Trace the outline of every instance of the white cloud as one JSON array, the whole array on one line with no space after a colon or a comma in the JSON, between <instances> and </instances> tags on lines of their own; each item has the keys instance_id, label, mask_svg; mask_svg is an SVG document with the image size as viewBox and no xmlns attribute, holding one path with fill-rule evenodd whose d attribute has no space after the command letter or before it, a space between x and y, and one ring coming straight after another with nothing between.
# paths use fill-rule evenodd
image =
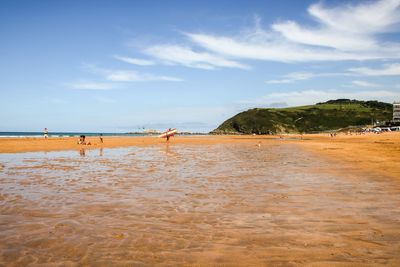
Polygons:
<instances>
[{"instance_id":1,"label":"white cloud","mask_svg":"<svg viewBox=\"0 0 400 267\"><path fill-rule=\"evenodd\" d=\"M143 52L157 59L162 61L166 64L175 65L182 65L188 67L195 68L206 69L210 70L218 68L230 68L249 69L250 67L246 65L230 60L226 59L223 57L212 54L205 52L197 52L190 48L185 46L177 45L172 45L165 44L161 45L157 45L144 49Z\"/></svg>"},{"instance_id":2,"label":"white cloud","mask_svg":"<svg viewBox=\"0 0 400 267\"><path fill-rule=\"evenodd\" d=\"M341 32L336 32L331 29L320 29L314 30L310 29L306 29L296 23L292 21L282 23L278 23L271 26L276 31L282 34L288 40L296 43L326 47L341 49L349 51L358 50L365 50L373 48L376 49L376 43L372 40L363 36L359 36L359 38L354 38L354 34L349 34Z\"/></svg>"},{"instance_id":3,"label":"white cloud","mask_svg":"<svg viewBox=\"0 0 400 267\"><path fill-rule=\"evenodd\" d=\"M66 86L73 89L92 90L108 90L116 88L116 86L115 84L107 83L94 82L84 81L80 81L78 82L66 84Z\"/></svg>"},{"instance_id":4,"label":"white cloud","mask_svg":"<svg viewBox=\"0 0 400 267\"><path fill-rule=\"evenodd\" d=\"M400 1L395 0L372 1L361 3L357 5L347 4L331 8L324 7L321 2L313 5L308 8L308 14L319 23L317 27L311 28L298 25L296 22L290 21L275 24L271 26L274 30L280 33L287 39L293 42L309 45L313 45L333 48L348 51L363 51L376 50L381 48L388 49L392 46L388 44L379 44L376 38L376 34L384 33L394 31L396 26L400 21Z\"/></svg>"},{"instance_id":5,"label":"white cloud","mask_svg":"<svg viewBox=\"0 0 400 267\"><path fill-rule=\"evenodd\" d=\"M348 60L353 59L359 60L372 58L371 56L367 57L363 55L359 55L354 53L350 53L343 51L336 51L319 48L312 48L288 42L279 38L271 39L268 33L256 31L245 36L237 37L222 37L204 34L186 34L191 41L200 46L215 53L234 58L284 62L319 61L323 60L328 61Z\"/></svg>"},{"instance_id":6,"label":"white cloud","mask_svg":"<svg viewBox=\"0 0 400 267\"><path fill-rule=\"evenodd\" d=\"M400 58L400 44L381 41L381 34L391 32L399 32L400 14L400 0L382 0L376 1L361 2L356 5L344 4L331 8L323 6L321 3L313 5L308 9L309 16L316 21L315 27L307 27L293 21L289 21L272 24L270 29L265 30L260 27L259 21L256 22L256 26L253 30L242 33L237 36L219 36L211 34L187 33L188 39L196 45L217 54L232 58L290 62L353 60Z\"/></svg>"},{"instance_id":7,"label":"white cloud","mask_svg":"<svg viewBox=\"0 0 400 267\"><path fill-rule=\"evenodd\" d=\"M373 76L400 76L400 63L395 63L393 64L385 64L383 68L379 69L368 68L364 67L360 68L352 68L348 70L350 71L360 75Z\"/></svg>"},{"instance_id":8,"label":"white cloud","mask_svg":"<svg viewBox=\"0 0 400 267\"><path fill-rule=\"evenodd\" d=\"M140 59L128 57L116 56L114 56L115 59L131 64L143 66L148 66L155 65L155 62L154 62L150 60Z\"/></svg>"},{"instance_id":9,"label":"white cloud","mask_svg":"<svg viewBox=\"0 0 400 267\"><path fill-rule=\"evenodd\" d=\"M400 33L400 0L379 0L377 1L360 1L349 3L345 2L335 6L326 6L322 1L310 6L307 11L314 23L306 25L292 20L276 22L266 27L262 26L260 17L256 15L254 28L238 31L237 35L220 35L209 33L203 33L189 32L183 33L186 38L184 42L176 44L165 43L148 45L140 51L144 54L150 56L152 60L141 59L117 56L114 58L128 63L145 66L156 64L177 65L201 69L211 70L225 68L252 69L249 65L239 62L243 60L254 60L284 62L340 61L355 60L360 61L367 60L400 59L400 43L396 41L385 41L385 33ZM315 75L304 78L288 77L267 81L267 83L291 83L295 81L304 80L323 75Z\"/></svg>"},{"instance_id":10,"label":"white cloud","mask_svg":"<svg viewBox=\"0 0 400 267\"><path fill-rule=\"evenodd\" d=\"M88 71L95 74L100 75L105 79L109 81L116 82L133 82L156 81L171 81L176 82L183 81L183 79L176 77L161 75L155 75L157 74L139 72L131 70L118 70L112 69L100 68L95 65L91 64L83 64L83 68Z\"/></svg>"},{"instance_id":11,"label":"white cloud","mask_svg":"<svg viewBox=\"0 0 400 267\"><path fill-rule=\"evenodd\" d=\"M296 80L286 79L277 79L275 80L270 80L266 81L266 83L271 84L283 84L292 83Z\"/></svg>"},{"instance_id":12,"label":"white cloud","mask_svg":"<svg viewBox=\"0 0 400 267\"><path fill-rule=\"evenodd\" d=\"M287 77L294 80L307 80L314 77L321 75L319 74L308 72L292 72L285 76Z\"/></svg>"},{"instance_id":13,"label":"white cloud","mask_svg":"<svg viewBox=\"0 0 400 267\"><path fill-rule=\"evenodd\" d=\"M380 85L378 84L373 83L365 81L358 80L354 80L353 82L352 80L352 84L360 87L364 87L373 88L380 87Z\"/></svg>"},{"instance_id":14,"label":"white cloud","mask_svg":"<svg viewBox=\"0 0 400 267\"><path fill-rule=\"evenodd\" d=\"M308 72L292 72L294 73L290 73L284 76L284 79L276 80L269 80L265 82L272 84L273 84L292 83L296 81L303 80L307 80L320 75L314 73Z\"/></svg>"},{"instance_id":15,"label":"white cloud","mask_svg":"<svg viewBox=\"0 0 400 267\"><path fill-rule=\"evenodd\" d=\"M152 81L183 81L182 79L175 77L166 76L162 76L146 73L141 73L133 71L125 70L107 70L105 74L105 78L110 81L119 82L131 82Z\"/></svg>"},{"instance_id":16,"label":"white cloud","mask_svg":"<svg viewBox=\"0 0 400 267\"><path fill-rule=\"evenodd\" d=\"M322 77L346 76L351 76L347 73L323 73L303 72L293 72L288 74L284 75L282 79L273 80L269 80L265 82L271 84L281 84L292 83L297 81L308 80L313 78Z\"/></svg>"},{"instance_id":17,"label":"white cloud","mask_svg":"<svg viewBox=\"0 0 400 267\"><path fill-rule=\"evenodd\" d=\"M308 9L308 12L325 27L337 31L349 33L367 35L377 33L396 31L395 27L400 21L400 15L399 10L400 4L400 0L380 0L378 1L369 1L361 2L357 5L349 4L349 3L333 8L327 8L323 6L321 2L313 5Z\"/></svg>"}]
</instances>

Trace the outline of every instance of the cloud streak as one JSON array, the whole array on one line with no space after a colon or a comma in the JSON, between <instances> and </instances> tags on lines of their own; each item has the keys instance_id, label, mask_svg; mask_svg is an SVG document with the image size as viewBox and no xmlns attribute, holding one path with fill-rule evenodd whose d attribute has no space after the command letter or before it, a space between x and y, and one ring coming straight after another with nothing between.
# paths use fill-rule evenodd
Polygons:
<instances>
[{"instance_id":1,"label":"cloud streak","mask_svg":"<svg viewBox=\"0 0 400 267\"><path fill-rule=\"evenodd\" d=\"M364 67L360 68L352 68L348 70L356 74L368 76L400 76L400 63L395 63L393 64L387 64L383 66L384 67L379 69L375 68L368 68Z\"/></svg>"},{"instance_id":2,"label":"cloud streak","mask_svg":"<svg viewBox=\"0 0 400 267\"><path fill-rule=\"evenodd\" d=\"M289 42L278 37L270 38L272 35L260 30L257 30L244 36L234 37L219 36L203 34L186 34L191 41L207 50L232 58L256 60L268 61L287 62L325 61L334 61L355 59L359 60L371 58L365 56L338 50L329 50L321 48L311 48Z\"/></svg>"},{"instance_id":3,"label":"cloud streak","mask_svg":"<svg viewBox=\"0 0 400 267\"><path fill-rule=\"evenodd\" d=\"M156 75L156 74L140 72L132 70L111 69L105 68L100 68L95 65L91 64L84 64L83 67L86 71L100 76L104 79L110 82L134 82L157 81L162 81L179 82L184 80L177 77L162 75Z\"/></svg>"},{"instance_id":4,"label":"cloud streak","mask_svg":"<svg viewBox=\"0 0 400 267\"><path fill-rule=\"evenodd\" d=\"M267 80L266 83L271 84L284 84L293 83L297 81L302 81L320 77L325 77L346 76L351 76L354 74L344 73L323 73L303 72L293 72L282 76L282 79L271 80Z\"/></svg>"},{"instance_id":5,"label":"cloud streak","mask_svg":"<svg viewBox=\"0 0 400 267\"><path fill-rule=\"evenodd\" d=\"M220 56L206 52L198 52L189 47L180 45L174 45L165 44L161 45L156 45L149 48L143 50L144 53L150 56L159 60L165 64L170 65L180 65L192 68L197 68L201 69L212 70L220 68L229 68L250 69L250 67L232 60L226 59Z\"/></svg>"},{"instance_id":6,"label":"cloud streak","mask_svg":"<svg viewBox=\"0 0 400 267\"><path fill-rule=\"evenodd\" d=\"M86 81L79 81L77 82L66 84L66 86L73 89L90 90L108 90L115 89L117 86L115 84L107 83L96 82Z\"/></svg>"},{"instance_id":7,"label":"cloud streak","mask_svg":"<svg viewBox=\"0 0 400 267\"><path fill-rule=\"evenodd\" d=\"M352 84L360 87L374 88L381 87L379 84L377 84L365 81L357 80L352 81Z\"/></svg>"},{"instance_id":8,"label":"cloud streak","mask_svg":"<svg viewBox=\"0 0 400 267\"><path fill-rule=\"evenodd\" d=\"M118 82L134 82L155 81L167 81L176 82L183 81L182 79L175 77L167 76L163 76L146 73L142 73L134 71L128 70L105 70L104 75L105 73L105 79L109 81Z\"/></svg>"},{"instance_id":9,"label":"cloud streak","mask_svg":"<svg viewBox=\"0 0 400 267\"><path fill-rule=\"evenodd\" d=\"M314 73L308 72L295 72L285 75L283 79L275 80L269 80L265 82L271 84L275 84L294 83L292 82L303 80L307 80L315 77L319 75Z\"/></svg>"},{"instance_id":10,"label":"cloud streak","mask_svg":"<svg viewBox=\"0 0 400 267\"><path fill-rule=\"evenodd\" d=\"M114 56L114 58L120 61L131 64L135 65L144 66L149 66L157 64L154 61L142 59L132 58L130 57Z\"/></svg>"}]
</instances>

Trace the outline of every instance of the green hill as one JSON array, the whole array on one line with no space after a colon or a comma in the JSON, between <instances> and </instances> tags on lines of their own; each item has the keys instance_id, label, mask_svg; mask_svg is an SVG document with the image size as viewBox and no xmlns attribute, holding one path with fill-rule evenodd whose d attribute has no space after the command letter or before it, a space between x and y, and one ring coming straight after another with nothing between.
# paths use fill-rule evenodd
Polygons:
<instances>
[{"instance_id":1,"label":"green hill","mask_svg":"<svg viewBox=\"0 0 400 267\"><path fill-rule=\"evenodd\" d=\"M339 129L351 126L361 126L370 125L372 121L382 121L391 119L393 107L391 104L375 101L362 101L346 99L339 99L313 105L284 108L255 108L238 114L222 123L218 128L211 132L215 134L234 133L240 133L249 134L253 133L260 134L291 133L302 133L319 132Z\"/></svg>"}]
</instances>

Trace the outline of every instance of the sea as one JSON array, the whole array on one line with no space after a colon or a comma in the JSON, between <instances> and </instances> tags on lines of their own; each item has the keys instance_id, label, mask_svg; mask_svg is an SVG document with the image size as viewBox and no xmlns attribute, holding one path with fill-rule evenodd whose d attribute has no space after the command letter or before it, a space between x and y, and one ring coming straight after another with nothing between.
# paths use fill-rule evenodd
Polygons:
<instances>
[{"instance_id":1,"label":"sea","mask_svg":"<svg viewBox=\"0 0 400 267\"><path fill-rule=\"evenodd\" d=\"M77 137L81 135L90 136L98 136L101 134L104 136L142 136L147 135L149 134L141 133L116 133L84 132L49 132L48 135L50 137ZM43 138L45 133L41 132L0 132L0 138L16 138L20 137L21 138Z\"/></svg>"}]
</instances>

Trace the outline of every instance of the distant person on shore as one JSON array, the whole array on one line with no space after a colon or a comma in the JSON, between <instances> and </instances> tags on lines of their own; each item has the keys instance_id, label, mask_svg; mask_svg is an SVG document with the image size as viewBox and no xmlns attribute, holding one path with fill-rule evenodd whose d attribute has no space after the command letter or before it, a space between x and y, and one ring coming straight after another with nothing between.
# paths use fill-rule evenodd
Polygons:
<instances>
[{"instance_id":1,"label":"distant person on shore","mask_svg":"<svg viewBox=\"0 0 400 267\"><path fill-rule=\"evenodd\" d=\"M85 139L86 138L85 135L80 135L79 139L77 143L83 145L85 145L86 144Z\"/></svg>"},{"instance_id":2,"label":"distant person on shore","mask_svg":"<svg viewBox=\"0 0 400 267\"><path fill-rule=\"evenodd\" d=\"M100 134L99 137L101 145L103 142L103 134Z\"/></svg>"},{"instance_id":3,"label":"distant person on shore","mask_svg":"<svg viewBox=\"0 0 400 267\"><path fill-rule=\"evenodd\" d=\"M44 128L44 133L43 131L44 135L44 138L47 139L48 137L48 129L46 128Z\"/></svg>"},{"instance_id":4,"label":"distant person on shore","mask_svg":"<svg viewBox=\"0 0 400 267\"><path fill-rule=\"evenodd\" d=\"M91 143L89 142L86 143L86 136L84 135L80 135L80 137L77 143L77 144L86 145L91 145Z\"/></svg>"}]
</instances>

